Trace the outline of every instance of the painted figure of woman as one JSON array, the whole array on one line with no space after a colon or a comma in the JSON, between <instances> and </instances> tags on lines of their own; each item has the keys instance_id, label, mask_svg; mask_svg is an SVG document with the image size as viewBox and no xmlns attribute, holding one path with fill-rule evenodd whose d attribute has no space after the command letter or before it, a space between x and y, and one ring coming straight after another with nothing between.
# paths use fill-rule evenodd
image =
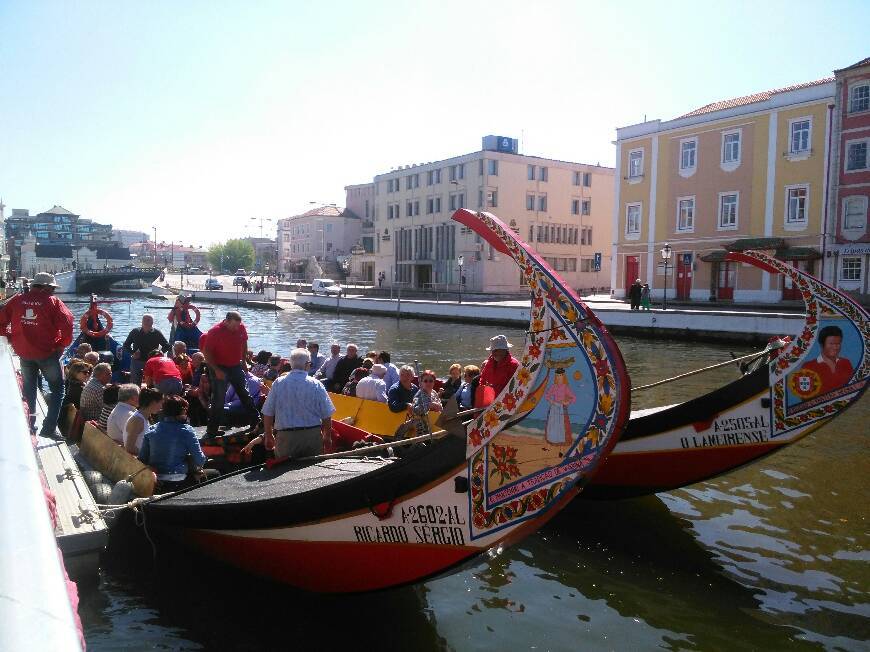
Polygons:
<instances>
[{"instance_id":1,"label":"painted figure of woman","mask_svg":"<svg viewBox=\"0 0 870 652\"><path fill-rule=\"evenodd\" d=\"M554 375L553 384L546 390L544 398L550 403L547 418L545 433L546 440L553 444L569 444L573 441L568 406L576 402L576 397L569 384L565 369L557 368Z\"/></svg>"}]
</instances>

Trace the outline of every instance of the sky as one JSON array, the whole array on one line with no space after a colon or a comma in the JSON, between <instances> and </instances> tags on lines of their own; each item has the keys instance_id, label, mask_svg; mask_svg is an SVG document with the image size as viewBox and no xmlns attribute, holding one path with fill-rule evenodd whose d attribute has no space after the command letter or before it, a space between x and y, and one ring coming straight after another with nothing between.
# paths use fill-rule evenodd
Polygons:
<instances>
[{"instance_id":1,"label":"sky","mask_svg":"<svg viewBox=\"0 0 870 652\"><path fill-rule=\"evenodd\" d=\"M650 119L675 117L709 102L821 78L870 55L870 1L790 2L563 1L313 2L226 0L65 0L0 0L0 195L8 208L27 208L33 215L58 204L83 217L151 233L156 225L159 240L201 245L249 235L274 235L274 220L298 214L320 203L344 204L344 188L406 164L433 161L478 150L486 133L520 138L520 153L612 166L616 128Z\"/></svg>"}]
</instances>

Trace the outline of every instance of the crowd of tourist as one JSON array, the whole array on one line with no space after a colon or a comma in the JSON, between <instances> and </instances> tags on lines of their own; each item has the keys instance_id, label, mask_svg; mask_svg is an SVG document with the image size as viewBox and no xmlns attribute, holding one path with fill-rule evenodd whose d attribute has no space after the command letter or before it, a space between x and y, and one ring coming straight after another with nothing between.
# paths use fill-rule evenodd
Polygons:
<instances>
[{"instance_id":1,"label":"crowd of tourist","mask_svg":"<svg viewBox=\"0 0 870 652\"><path fill-rule=\"evenodd\" d=\"M229 311L223 320L198 337L198 349L191 356L184 341L169 342L149 314L142 317L141 326L132 329L121 346L131 359L130 371L113 371L114 357L91 349L89 342L80 343L61 370L60 359L72 340L73 317L64 304L52 295L57 286L50 274L37 275L27 296L13 298L0 311L0 332L8 336L21 359L25 396L33 414L36 385L42 377L49 386L49 408L40 435L53 438L64 405L76 407L79 423L93 421L113 440L154 469L164 489L176 488L200 473L206 460L192 426L205 426L207 439L221 436L221 426L250 426L251 434L262 427L262 434L244 448L263 444L279 457L303 457L319 454L331 441L331 417L335 411L330 392L385 403L392 412L406 412L418 435L429 431L428 413L441 411L443 402L455 396L459 409L467 409L499 393L518 367L509 350L512 346L502 334L491 339L490 354L483 366L451 364L446 379L440 382L432 370L415 371L409 364L397 368L387 350L371 350L362 355L357 345L332 343L326 356L320 353L319 343L299 338L287 357L265 350L250 352L247 331L238 312Z\"/></svg>"}]
</instances>

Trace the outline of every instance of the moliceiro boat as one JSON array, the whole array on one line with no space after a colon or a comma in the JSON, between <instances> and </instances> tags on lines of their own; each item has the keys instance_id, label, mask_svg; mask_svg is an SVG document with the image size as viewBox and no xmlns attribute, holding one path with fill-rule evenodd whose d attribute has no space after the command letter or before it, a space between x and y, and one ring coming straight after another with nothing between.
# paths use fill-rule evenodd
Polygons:
<instances>
[{"instance_id":1,"label":"moliceiro boat","mask_svg":"<svg viewBox=\"0 0 870 652\"><path fill-rule=\"evenodd\" d=\"M626 431L585 492L583 498L614 498L641 495L681 487L717 476L794 443L832 420L860 398L866 389L870 372L870 315L858 303L814 277L760 251L726 253L726 260L752 265L770 273L785 275L800 291L807 310L803 330L771 346L755 361L741 378L710 393L680 404L660 407L633 413Z\"/></svg>"},{"instance_id":2,"label":"moliceiro boat","mask_svg":"<svg viewBox=\"0 0 870 652\"><path fill-rule=\"evenodd\" d=\"M579 493L627 424L630 408L629 381L619 349L599 320L554 271L495 216L462 209L452 218L473 229L497 250L515 260L531 292L531 321L517 371L493 402L465 423L461 413L444 414L438 424L443 428L409 447L393 444L398 457L380 457L355 451L250 468L172 495L157 497L143 506L150 531L162 531L241 569L312 591L359 592L410 583L454 569L476 555L518 540L537 529ZM346 432L351 426L335 422L337 432Z\"/></svg>"}]
</instances>

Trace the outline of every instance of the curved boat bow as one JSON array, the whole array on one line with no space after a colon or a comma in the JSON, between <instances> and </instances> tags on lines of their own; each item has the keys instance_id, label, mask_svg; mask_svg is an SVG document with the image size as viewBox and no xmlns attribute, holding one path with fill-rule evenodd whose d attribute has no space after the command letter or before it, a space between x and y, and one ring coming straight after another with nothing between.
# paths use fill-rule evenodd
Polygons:
<instances>
[{"instance_id":1,"label":"curved boat bow","mask_svg":"<svg viewBox=\"0 0 870 652\"><path fill-rule=\"evenodd\" d=\"M313 466L263 468L220 479L179 495L147 504L149 525L166 527L211 555L253 572L310 590L340 592L372 590L412 582L441 573L486 550L511 542L537 529L578 493L605 455L613 448L629 417L629 381L620 352L602 324L565 283L499 219L490 214L459 210L452 216L518 264L531 294L529 331L514 375L493 402L458 437L447 434L428 446L409 449L398 459L330 459Z\"/></svg>"},{"instance_id":2,"label":"curved boat bow","mask_svg":"<svg viewBox=\"0 0 870 652\"><path fill-rule=\"evenodd\" d=\"M866 389L870 372L870 317L865 309L842 293L797 268L759 251L729 252L725 259L750 264L767 272L787 276L799 290L807 309L803 330L745 377L703 396L678 405L643 411L643 415L633 416L620 441L584 494L584 498L614 498L641 495L677 488L717 476L795 442L827 423L859 399Z\"/></svg>"}]
</instances>

